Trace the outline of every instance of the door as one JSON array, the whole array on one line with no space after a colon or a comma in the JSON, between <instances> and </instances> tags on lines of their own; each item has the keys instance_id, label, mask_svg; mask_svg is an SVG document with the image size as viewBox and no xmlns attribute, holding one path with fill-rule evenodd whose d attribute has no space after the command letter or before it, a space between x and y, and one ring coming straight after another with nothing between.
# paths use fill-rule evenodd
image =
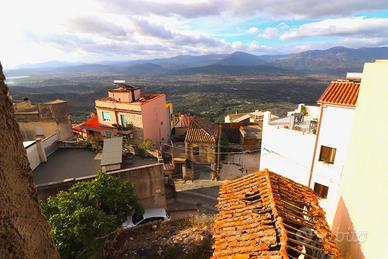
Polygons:
<instances>
[{"instance_id":1,"label":"door","mask_svg":"<svg viewBox=\"0 0 388 259\"><path fill-rule=\"evenodd\" d=\"M126 124L126 122L125 115L120 115L120 117L121 125L124 127L128 126Z\"/></svg>"}]
</instances>

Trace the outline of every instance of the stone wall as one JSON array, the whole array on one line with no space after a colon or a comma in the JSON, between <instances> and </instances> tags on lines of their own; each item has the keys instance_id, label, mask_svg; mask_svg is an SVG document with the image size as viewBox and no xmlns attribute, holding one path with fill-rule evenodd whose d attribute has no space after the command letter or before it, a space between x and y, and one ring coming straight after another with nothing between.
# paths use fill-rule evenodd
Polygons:
<instances>
[{"instance_id":1,"label":"stone wall","mask_svg":"<svg viewBox=\"0 0 388 259\"><path fill-rule=\"evenodd\" d=\"M4 82L5 78L0 63L0 137L1 141L0 150L0 235L0 258L60 258L49 234L49 226L47 221L41 212L32 178L32 173L22 141L22 136L15 118L12 103L9 97L8 89Z\"/></svg>"},{"instance_id":2,"label":"stone wall","mask_svg":"<svg viewBox=\"0 0 388 259\"><path fill-rule=\"evenodd\" d=\"M165 207L166 205L166 194L164 176L162 168L162 164L154 164L150 165L142 166L139 167L108 172L108 174L118 177L123 180L129 181L133 185L135 193L140 203L144 208ZM46 199L50 196L57 194L59 191L66 190L77 182L83 181L87 181L94 179L95 175L83 177L47 184L37 185L38 195L39 199Z\"/></svg>"}]
</instances>

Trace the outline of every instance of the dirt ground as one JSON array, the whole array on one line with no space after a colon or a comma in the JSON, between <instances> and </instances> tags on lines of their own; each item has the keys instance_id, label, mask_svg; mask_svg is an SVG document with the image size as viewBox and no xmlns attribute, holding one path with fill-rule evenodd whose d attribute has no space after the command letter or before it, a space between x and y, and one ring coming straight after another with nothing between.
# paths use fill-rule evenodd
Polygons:
<instances>
[{"instance_id":1,"label":"dirt ground","mask_svg":"<svg viewBox=\"0 0 388 259\"><path fill-rule=\"evenodd\" d=\"M104 258L145 258L149 259L156 258L171 258L196 259L209 258L212 253L212 227L213 217L206 215L199 215L181 219L174 219L166 222L152 223L147 224L119 232L115 237L107 241L104 250Z\"/></svg>"},{"instance_id":2,"label":"dirt ground","mask_svg":"<svg viewBox=\"0 0 388 259\"><path fill-rule=\"evenodd\" d=\"M241 176L254 172L259 170L260 166L260 152L252 152L254 153L236 154L232 154L227 156L225 160L222 161L220 176L220 180L234 179Z\"/></svg>"}]
</instances>

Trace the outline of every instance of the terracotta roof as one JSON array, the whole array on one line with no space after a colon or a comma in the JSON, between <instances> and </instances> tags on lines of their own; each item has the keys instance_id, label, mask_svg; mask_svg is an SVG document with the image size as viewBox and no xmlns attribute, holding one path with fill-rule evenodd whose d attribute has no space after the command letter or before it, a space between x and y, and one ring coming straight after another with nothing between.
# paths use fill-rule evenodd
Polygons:
<instances>
[{"instance_id":1,"label":"terracotta roof","mask_svg":"<svg viewBox=\"0 0 388 259\"><path fill-rule=\"evenodd\" d=\"M100 126L99 124L98 117L96 116L89 119L89 120L81 124L80 123L80 128L85 128L85 127L89 128L98 129L98 130L102 128Z\"/></svg>"},{"instance_id":2,"label":"terracotta roof","mask_svg":"<svg viewBox=\"0 0 388 259\"><path fill-rule=\"evenodd\" d=\"M188 128L190 124L194 117L195 116L183 116L182 120L183 124L183 128L184 127Z\"/></svg>"},{"instance_id":3,"label":"terracotta roof","mask_svg":"<svg viewBox=\"0 0 388 259\"><path fill-rule=\"evenodd\" d=\"M213 143L215 144L217 139L218 133L218 125L209 121L208 121L196 116L194 116L190 124L186 134L185 141L185 142L190 143Z\"/></svg>"},{"instance_id":4,"label":"terracotta roof","mask_svg":"<svg viewBox=\"0 0 388 259\"><path fill-rule=\"evenodd\" d=\"M319 99L317 104L331 104L345 106L350 106L354 107L356 104L358 96L360 86L360 82L342 81L332 81Z\"/></svg>"},{"instance_id":5,"label":"terracotta roof","mask_svg":"<svg viewBox=\"0 0 388 259\"><path fill-rule=\"evenodd\" d=\"M224 181L221 186L217 205L219 212L215 220L213 236L215 240L213 258L298 258L300 254L305 254L305 258L340 258L340 253L334 242L334 238L326 221L324 211L319 207L317 198L311 189L265 169L265 170L251 174L232 180Z\"/></svg>"},{"instance_id":6,"label":"terracotta roof","mask_svg":"<svg viewBox=\"0 0 388 259\"><path fill-rule=\"evenodd\" d=\"M186 115L177 115L173 117L174 121L174 126L177 127L182 127L187 128L189 127L192 120L193 120L194 116Z\"/></svg>"}]
</instances>

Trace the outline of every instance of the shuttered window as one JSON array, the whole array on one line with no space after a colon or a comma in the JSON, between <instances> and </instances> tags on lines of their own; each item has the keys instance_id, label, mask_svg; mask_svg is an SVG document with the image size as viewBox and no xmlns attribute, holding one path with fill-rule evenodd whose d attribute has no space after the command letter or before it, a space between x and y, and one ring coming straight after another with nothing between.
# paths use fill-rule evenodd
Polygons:
<instances>
[{"instance_id":1,"label":"shuttered window","mask_svg":"<svg viewBox=\"0 0 388 259\"><path fill-rule=\"evenodd\" d=\"M319 157L319 161L330 164L334 164L336 152L336 149L334 148L329 147L325 146L321 146L320 156Z\"/></svg>"}]
</instances>

